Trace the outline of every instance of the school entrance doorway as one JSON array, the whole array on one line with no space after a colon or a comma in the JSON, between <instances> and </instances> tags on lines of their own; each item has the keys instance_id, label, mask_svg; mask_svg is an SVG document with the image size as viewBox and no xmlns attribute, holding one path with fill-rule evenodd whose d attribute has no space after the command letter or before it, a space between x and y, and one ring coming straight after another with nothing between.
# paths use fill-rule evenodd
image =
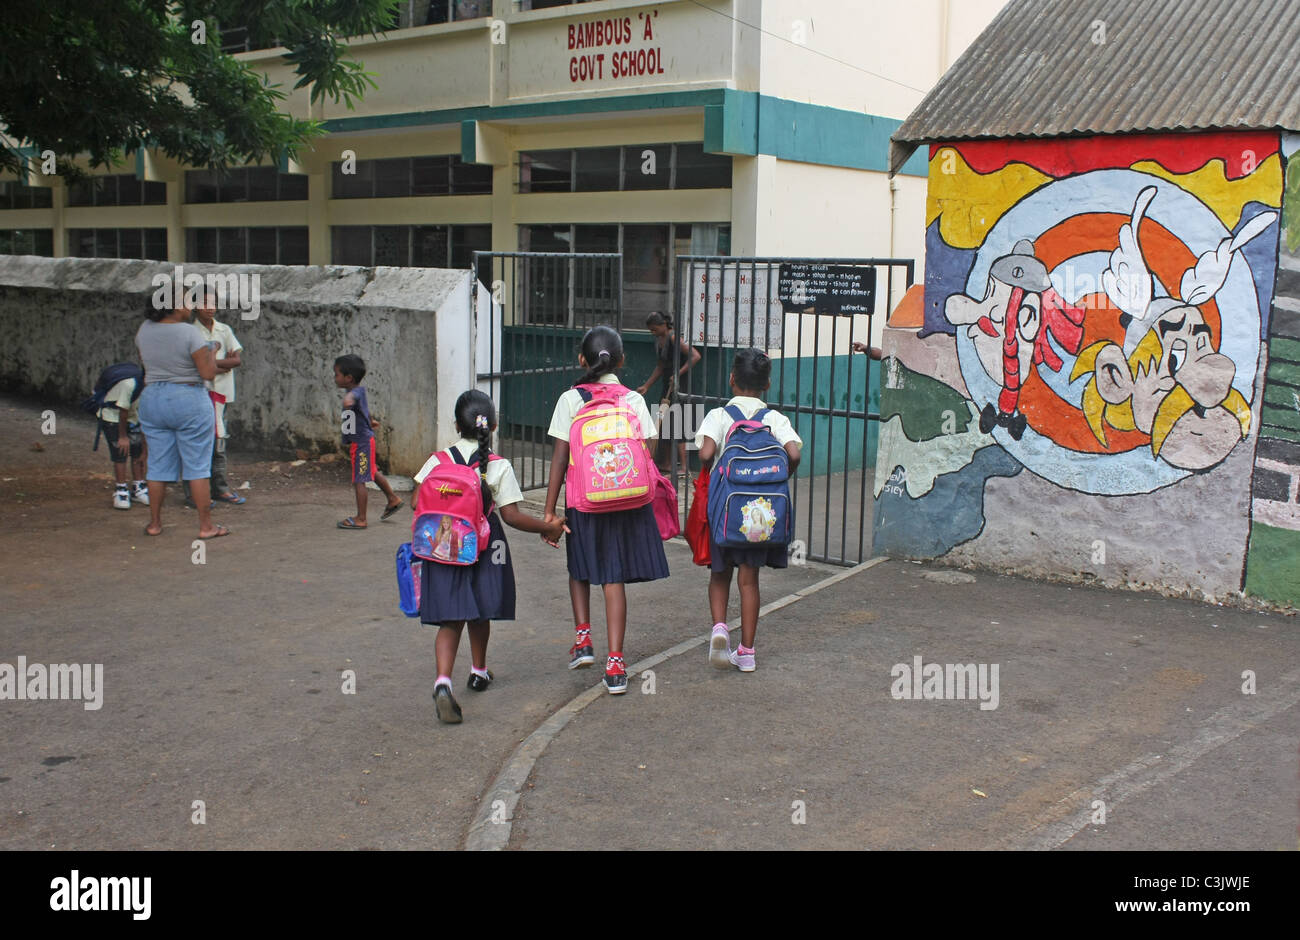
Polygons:
<instances>
[{"instance_id":1,"label":"school entrance doorway","mask_svg":"<svg viewBox=\"0 0 1300 940\"><path fill-rule=\"evenodd\" d=\"M646 392L647 404L660 421L657 460L670 471L678 491L683 525L699 464L693 436L704 414L730 400L729 375L737 348L762 348L774 360L767 404L788 416L804 442L802 461L790 491L795 504L796 540L791 551L811 560L841 565L859 564L868 557L879 419L879 368L868 355L852 351L855 341L872 347L875 329L915 280L914 260L906 259L830 259L680 255L672 272L671 311L679 335L701 358L672 388L666 380L685 364L680 343L672 351L672 364ZM546 431L555 402L582 374L577 362L580 339L590 327L603 323L622 329L626 359L620 378L631 389L646 384L660 360L652 333L623 328L623 255L618 253L477 252L473 258L477 275L477 374L479 387L493 396L499 412L498 453L511 460L524 490L547 486L552 448Z\"/></svg>"}]
</instances>

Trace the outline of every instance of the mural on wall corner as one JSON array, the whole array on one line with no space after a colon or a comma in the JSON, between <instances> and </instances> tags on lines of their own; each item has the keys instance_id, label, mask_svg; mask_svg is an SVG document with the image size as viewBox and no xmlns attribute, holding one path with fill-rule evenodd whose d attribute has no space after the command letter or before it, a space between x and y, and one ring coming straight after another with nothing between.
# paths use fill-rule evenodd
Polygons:
<instances>
[{"instance_id":1,"label":"mural on wall corner","mask_svg":"<svg viewBox=\"0 0 1300 940\"><path fill-rule=\"evenodd\" d=\"M935 392L915 395L926 370L910 371L906 354L886 370L882 404L882 435L876 487L878 552L928 542L928 554L939 555L979 533L968 522L972 513L982 522L983 485L992 475L1013 476L1022 467L1064 490L1104 497L1154 493L1194 474L1212 473L1240 447L1253 449L1276 269L1283 165L1278 133L1214 132L1069 139L976 141L932 146L930 153L924 327L908 344L945 344L960 368L962 408L945 403L943 413L957 418L943 434L913 436L898 416L934 409ZM945 490L933 480L925 494L898 486L922 466L965 475L951 505L927 513L920 503ZM935 542L933 527L922 535L909 518L967 517L967 523ZM996 462L980 454L990 446L1002 453ZM971 479L976 464L984 468L983 479Z\"/></svg>"}]
</instances>

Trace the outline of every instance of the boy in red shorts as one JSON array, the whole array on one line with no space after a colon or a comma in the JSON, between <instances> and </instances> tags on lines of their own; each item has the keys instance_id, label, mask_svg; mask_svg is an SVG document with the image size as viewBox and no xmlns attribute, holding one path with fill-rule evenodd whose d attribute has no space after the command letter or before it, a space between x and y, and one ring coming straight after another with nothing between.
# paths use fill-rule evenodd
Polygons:
<instances>
[{"instance_id":1,"label":"boy in red shorts","mask_svg":"<svg viewBox=\"0 0 1300 940\"><path fill-rule=\"evenodd\" d=\"M366 373L364 361L358 356L349 354L336 358L334 365L334 379L336 386L345 389L342 420L342 442L349 451L352 482L355 490L357 510L356 515L336 523L339 529L363 529L367 527L367 482L374 481L388 499L381 520L389 519L404 503L396 495L386 478L374 465L375 443L366 393L361 383Z\"/></svg>"}]
</instances>

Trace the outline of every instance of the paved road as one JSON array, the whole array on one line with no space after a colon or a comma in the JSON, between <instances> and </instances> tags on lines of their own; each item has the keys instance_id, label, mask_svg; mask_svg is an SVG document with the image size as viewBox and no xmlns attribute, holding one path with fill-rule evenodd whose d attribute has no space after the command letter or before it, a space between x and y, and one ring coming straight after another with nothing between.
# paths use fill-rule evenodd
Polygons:
<instances>
[{"instance_id":1,"label":"paved road","mask_svg":"<svg viewBox=\"0 0 1300 940\"><path fill-rule=\"evenodd\" d=\"M926 582L921 566L887 561L769 615L760 628L760 668L750 676L712 671L701 647L656 665L654 695L639 675L624 698L599 697L549 742L526 785L510 831L510 847L845 847L1290 848L1296 845L1300 643L1295 619L1121 593L984 576L967 585ZM520 620L497 628L489 656L498 683L482 696L458 691L467 719L460 727L439 726L432 711L433 632L396 613L391 557L410 516L357 533L335 530L351 499L339 464L289 466L233 455L237 477L250 480L249 504L217 510L235 534L207 544L205 565L193 565L194 514L169 506L162 538L142 536L146 510L112 511L105 453L89 454L90 426L61 409L58 435L39 435L40 405L0 397L0 436L13 445L0 457L1 663L103 663L104 707L90 712L74 701L0 701L0 848L455 848L463 844L482 797L518 744L599 677L565 669L570 633L563 555L520 533L513 536L521 601ZM673 544L671 581L629 588L633 615L626 652L633 662L708 631L704 577ZM890 667L919 655L929 662L999 664L999 708L981 711L976 701L901 701L890 698ZM835 570L811 566L763 575L766 602L816 584ZM1078 828L1076 816L1099 794L1109 801L1106 826ZM1240 693L1244 669L1257 672L1258 695ZM342 671L356 672L356 694L342 692ZM469 658L463 649L455 681L462 690ZM205 802L206 823L192 823L194 800Z\"/></svg>"}]
</instances>

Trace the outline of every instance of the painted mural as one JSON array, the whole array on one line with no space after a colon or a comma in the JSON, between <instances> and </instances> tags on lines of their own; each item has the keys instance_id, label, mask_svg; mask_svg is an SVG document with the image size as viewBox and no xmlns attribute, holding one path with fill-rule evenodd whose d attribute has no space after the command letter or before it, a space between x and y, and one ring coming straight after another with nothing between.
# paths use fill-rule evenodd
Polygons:
<instances>
[{"instance_id":1,"label":"painted mural","mask_svg":"<svg viewBox=\"0 0 1300 940\"><path fill-rule=\"evenodd\" d=\"M1202 574L1219 593L1240 588L1250 521L1250 471L1257 439L1277 263L1284 160L1278 133L1235 132L1075 139L967 142L930 148L924 319L916 331L888 331L876 491L875 548L881 553L930 557L955 552L964 559L1018 567L1037 552L1046 573L1078 574L1085 565L1071 540L1090 533L1086 546L1111 540L1134 555L1130 567L1112 565L1107 574L1190 591ZM1185 577L1167 543L1136 557L1162 527L1168 544L1172 528L1191 538L1214 538L1216 555L1192 551Z\"/></svg>"}]
</instances>

